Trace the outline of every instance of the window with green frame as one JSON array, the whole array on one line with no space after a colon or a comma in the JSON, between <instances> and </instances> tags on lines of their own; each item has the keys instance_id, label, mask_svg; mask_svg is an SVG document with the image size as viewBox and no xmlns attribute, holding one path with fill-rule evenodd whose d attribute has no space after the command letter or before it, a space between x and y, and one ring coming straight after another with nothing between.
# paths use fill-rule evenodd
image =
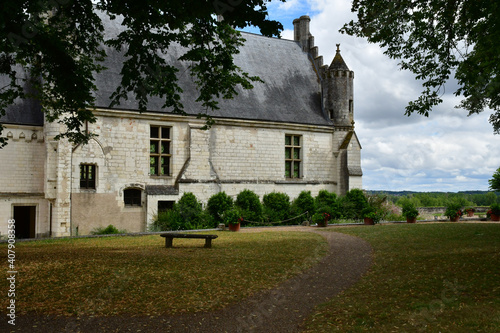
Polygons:
<instances>
[{"instance_id":1,"label":"window with green frame","mask_svg":"<svg viewBox=\"0 0 500 333\"><path fill-rule=\"evenodd\" d=\"M171 127L151 126L150 129L150 175L163 176L163 175L167 176L170 175L171 151Z\"/></svg>"},{"instance_id":2,"label":"window with green frame","mask_svg":"<svg viewBox=\"0 0 500 333\"><path fill-rule=\"evenodd\" d=\"M285 135L285 178L301 178L301 165L302 161L301 156L301 135Z\"/></svg>"},{"instance_id":3,"label":"window with green frame","mask_svg":"<svg viewBox=\"0 0 500 333\"><path fill-rule=\"evenodd\" d=\"M85 189L96 189L96 165L90 164L80 164L80 188Z\"/></svg>"}]
</instances>

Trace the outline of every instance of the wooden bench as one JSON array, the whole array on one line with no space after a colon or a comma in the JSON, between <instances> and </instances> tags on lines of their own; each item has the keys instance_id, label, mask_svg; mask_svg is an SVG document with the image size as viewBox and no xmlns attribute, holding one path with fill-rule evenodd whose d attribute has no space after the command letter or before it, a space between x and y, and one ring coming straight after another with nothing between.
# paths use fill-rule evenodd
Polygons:
<instances>
[{"instance_id":1,"label":"wooden bench","mask_svg":"<svg viewBox=\"0 0 500 333\"><path fill-rule=\"evenodd\" d=\"M214 239L218 237L217 235L213 235L191 234L169 233L165 233L160 235L161 237L165 237L165 247L168 248L172 247L174 237L175 238L190 238L201 239L205 239L205 248L211 248L211 243L212 239Z\"/></svg>"}]
</instances>

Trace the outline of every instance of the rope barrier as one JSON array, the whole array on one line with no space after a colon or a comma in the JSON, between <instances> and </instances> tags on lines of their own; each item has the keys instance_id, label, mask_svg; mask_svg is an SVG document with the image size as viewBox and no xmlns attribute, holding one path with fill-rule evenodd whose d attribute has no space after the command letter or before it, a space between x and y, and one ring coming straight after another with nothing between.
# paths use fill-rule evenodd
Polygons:
<instances>
[{"instance_id":1,"label":"rope barrier","mask_svg":"<svg viewBox=\"0 0 500 333\"><path fill-rule=\"evenodd\" d=\"M258 222L246 220L243 220L243 222L245 222L253 224L278 224L290 221L298 218L304 215L309 215L309 213L308 211L304 212L304 213L292 218L286 220L275 222Z\"/></svg>"}]
</instances>

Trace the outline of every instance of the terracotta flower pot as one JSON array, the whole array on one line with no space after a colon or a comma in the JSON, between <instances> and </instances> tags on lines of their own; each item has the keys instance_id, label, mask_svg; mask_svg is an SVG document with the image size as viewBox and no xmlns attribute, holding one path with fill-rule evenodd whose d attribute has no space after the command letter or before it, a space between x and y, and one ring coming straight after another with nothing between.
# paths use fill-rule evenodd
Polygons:
<instances>
[{"instance_id":1,"label":"terracotta flower pot","mask_svg":"<svg viewBox=\"0 0 500 333\"><path fill-rule=\"evenodd\" d=\"M492 213L491 216L491 221L500 221L500 216Z\"/></svg>"},{"instance_id":2,"label":"terracotta flower pot","mask_svg":"<svg viewBox=\"0 0 500 333\"><path fill-rule=\"evenodd\" d=\"M455 217L450 217L450 221L453 222L458 222L460 217L461 216L457 216Z\"/></svg>"},{"instance_id":3,"label":"terracotta flower pot","mask_svg":"<svg viewBox=\"0 0 500 333\"><path fill-rule=\"evenodd\" d=\"M369 218L365 217L364 220L364 224L367 225L374 225L374 220L371 218Z\"/></svg>"},{"instance_id":4,"label":"terracotta flower pot","mask_svg":"<svg viewBox=\"0 0 500 333\"><path fill-rule=\"evenodd\" d=\"M474 216L474 212L470 211L468 212L467 213L468 218L469 217L473 217Z\"/></svg>"},{"instance_id":5,"label":"terracotta flower pot","mask_svg":"<svg viewBox=\"0 0 500 333\"><path fill-rule=\"evenodd\" d=\"M416 217L410 218L412 217L407 217L407 223L416 223L417 218Z\"/></svg>"},{"instance_id":6,"label":"terracotta flower pot","mask_svg":"<svg viewBox=\"0 0 500 333\"><path fill-rule=\"evenodd\" d=\"M322 222L318 222L317 225L319 227L326 227L328 226L328 222L326 221L320 221Z\"/></svg>"},{"instance_id":7,"label":"terracotta flower pot","mask_svg":"<svg viewBox=\"0 0 500 333\"><path fill-rule=\"evenodd\" d=\"M236 223L238 224L230 224L228 225L228 229L231 231L239 231L240 229L240 223Z\"/></svg>"}]
</instances>

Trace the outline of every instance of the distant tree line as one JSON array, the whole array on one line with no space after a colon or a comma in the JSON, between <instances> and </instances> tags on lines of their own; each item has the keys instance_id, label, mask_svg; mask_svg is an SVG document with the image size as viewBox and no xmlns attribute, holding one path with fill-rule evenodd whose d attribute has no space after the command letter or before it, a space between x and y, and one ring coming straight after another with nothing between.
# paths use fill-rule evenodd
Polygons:
<instances>
[{"instance_id":1,"label":"distant tree line","mask_svg":"<svg viewBox=\"0 0 500 333\"><path fill-rule=\"evenodd\" d=\"M387 196L387 200L392 202L401 207L401 202L409 200L417 207L442 207L447 206L452 202L459 202L463 207L468 206L489 206L495 203L500 203L500 192L486 191L475 191L452 193L454 192L410 192L406 191L402 192L387 192L377 191L372 193L383 194Z\"/></svg>"}]
</instances>

